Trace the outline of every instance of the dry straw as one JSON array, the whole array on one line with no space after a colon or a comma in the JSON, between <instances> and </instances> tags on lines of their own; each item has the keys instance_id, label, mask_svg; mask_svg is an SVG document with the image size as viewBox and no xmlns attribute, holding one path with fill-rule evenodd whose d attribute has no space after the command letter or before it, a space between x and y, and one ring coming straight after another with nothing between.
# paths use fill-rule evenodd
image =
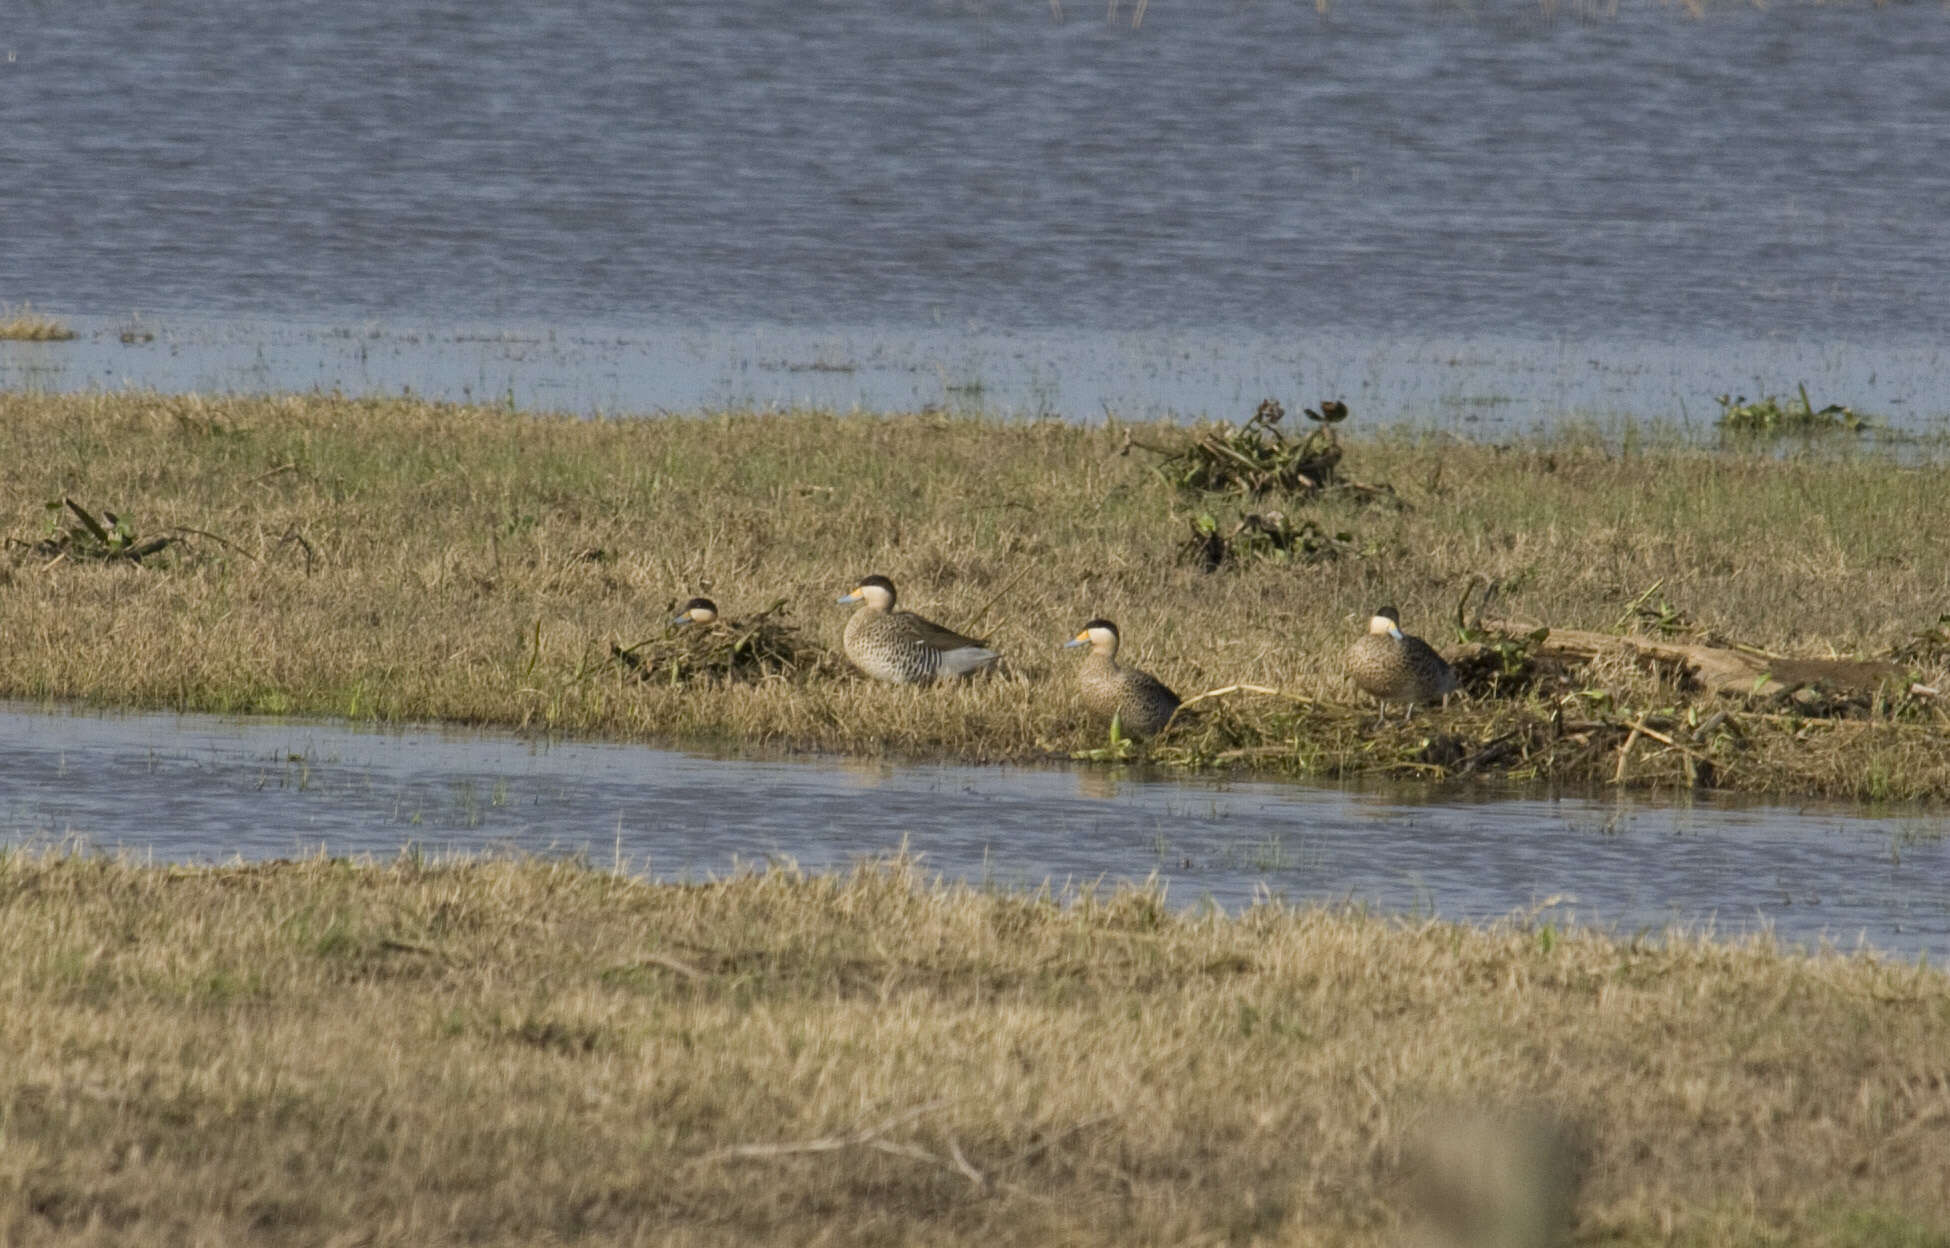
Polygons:
<instances>
[{"instance_id":1,"label":"dry straw","mask_svg":"<svg viewBox=\"0 0 1950 1248\"><path fill-rule=\"evenodd\" d=\"M1052 896L943 887L903 860L824 879L777 871L689 885L651 885L571 864L503 861L300 862L196 870L19 851L0 855L0 1241L15 1243L458 1243L1400 1244L1411 1230L1508 1245L1570 1204L1576 1242L1615 1244L1925 1244L1950 1236L1950 1120L1941 1050L1950 992L1942 973L1862 957L1786 956L1766 942L1607 938L1523 915L1484 930L1272 905L1237 916L1174 914L1155 890Z\"/></svg>"},{"instance_id":2,"label":"dry straw","mask_svg":"<svg viewBox=\"0 0 1950 1248\"><path fill-rule=\"evenodd\" d=\"M58 342L74 339L77 335L61 322L35 313L29 303L11 311L0 310L0 341Z\"/></svg>"}]
</instances>

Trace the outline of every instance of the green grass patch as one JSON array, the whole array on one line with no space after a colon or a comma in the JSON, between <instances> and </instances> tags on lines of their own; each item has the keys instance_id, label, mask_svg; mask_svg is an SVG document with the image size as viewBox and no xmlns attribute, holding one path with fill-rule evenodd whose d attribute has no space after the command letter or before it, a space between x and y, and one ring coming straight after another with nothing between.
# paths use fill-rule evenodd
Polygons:
<instances>
[{"instance_id":1,"label":"green grass patch","mask_svg":"<svg viewBox=\"0 0 1950 1248\"><path fill-rule=\"evenodd\" d=\"M1943 625L1950 574L1950 472L1850 444L1816 456L1569 434L1491 446L1414 432L1360 433L1358 413L1290 438L1274 423L1184 428L795 411L599 421L407 400L281 397L0 394L0 578L10 635L0 654L0 697L472 723L618 739L990 760L1066 758L1080 752L1309 777L1493 778L1902 800L1950 798ZM862 679L839 657L846 614L832 599L876 571L894 579L905 604L951 627L992 638L1006 661L995 677L937 690L894 689ZM1341 655L1382 603L1439 648L1487 646L1465 702L1377 728L1344 678ZM1119 621L1126 659L1201 703L1161 741L1105 746L1107 725L1086 714L1060 644L1098 614ZM1528 638L1583 629L1819 661L1773 696L1716 694L1676 666L1603 659L1540 670ZM1215 465L1244 440L1272 464L1262 486L1186 483L1158 466L1203 445ZM1906 677L1869 688L1829 688L1820 675L1859 662ZM720 604L724 625L673 629L675 605L701 593ZM166 535L169 548L139 563L122 555ZM1277 476L1297 454L1320 479Z\"/></svg>"}]
</instances>

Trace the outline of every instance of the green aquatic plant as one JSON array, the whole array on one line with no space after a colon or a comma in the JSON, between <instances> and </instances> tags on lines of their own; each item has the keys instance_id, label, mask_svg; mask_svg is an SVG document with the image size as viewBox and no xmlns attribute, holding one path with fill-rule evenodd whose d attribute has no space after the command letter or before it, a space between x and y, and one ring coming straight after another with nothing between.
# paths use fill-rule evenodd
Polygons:
<instances>
[{"instance_id":1,"label":"green aquatic plant","mask_svg":"<svg viewBox=\"0 0 1950 1248\"><path fill-rule=\"evenodd\" d=\"M1114 713L1111 718L1105 745L1097 748L1072 751L1071 758L1077 761L1104 762L1121 762L1130 760L1136 753L1138 748L1136 740L1126 735L1122 728L1121 715Z\"/></svg>"},{"instance_id":2,"label":"green aquatic plant","mask_svg":"<svg viewBox=\"0 0 1950 1248\"><path fill-rule=\"evenodd\" d=\"M1343 449L1333 427L1347 418L1346 404L1329 400L1305 414L1317 425L1304 438L1289 438L1279 426L1287 413L1275 399L1262 400L1252 417L1239 427L1223 423L1205 428L1180 447L1171 448L1148 445L1126 435L1126 448L1144 449L1162 457L1151 471L1178 493L1191 495L1222 494L1257 499L1272 494L1311 494L1337 483Z\"/></svg>"},{"instance_id":3,"label":"green aquatic plant","mask_svg":"<svg viewBox=\"0 0 1950 1248\"><path fill-rule=\"evenodd\" d=\"M33 553L40 557L127 561L136 563L165 549L179 539L170 535L138 541L132 522L114 512L103 510L99 519L72 497L46 501L47 522L46 537L30 546Z\"/></svg>"},{"instance_id":4,"label":"green aquatic plant","mask_svg":"<svg viewBox=\"0 0 1950 1248\"><path fill-rule=\"evenodd\" d=\"M1805 436L1838 433L1859 433L1871 427L1872 421L1844 405L1830 404L1818 410L1813 407L1805 386L1800 384L1798 402L1769 396L1750 401L1744 396L1719 395L1715 399L1722 409L1718 424L1722 431L1749 437Z\"/></svg>"}]
</instances>

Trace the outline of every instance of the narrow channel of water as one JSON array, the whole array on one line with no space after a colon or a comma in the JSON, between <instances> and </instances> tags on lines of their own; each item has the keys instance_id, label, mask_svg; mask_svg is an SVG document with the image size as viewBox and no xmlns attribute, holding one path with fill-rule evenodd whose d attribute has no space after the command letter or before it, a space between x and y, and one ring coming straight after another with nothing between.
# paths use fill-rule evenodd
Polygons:
<instances>
[{"instance_id":1,"label":"narrow channel of water","mask_svg":"<svg viewBox=\"0 0 1950 1248\"><path fill-rule=\"evenodd\" d=\"M1628 933L1677 923L1733 935L1766 926L1787 942L1950 957L1950 843L1938 818L1825 809L1552 799L1432 800L1427 792L1369 792L1208 778L1133 778L1096 769L904 766L844 759L762 760L716 758L633 745L535 742L493 733L422 728L381 732L328 723L159 714L54 713L0 706L0 844L76 843L162 861L204 862L327 853L389 857L409 845L430 852L496 850L583 855L662 879L695 878L781 858L818 871L906 846L935 871L967 881L1059 888L1160 878L1178 905L1208 900L1233 910L1265 895L1292 901L1353 901L1391 912L1483 921L1526 910Z\"/></svg>"}]
</instances>

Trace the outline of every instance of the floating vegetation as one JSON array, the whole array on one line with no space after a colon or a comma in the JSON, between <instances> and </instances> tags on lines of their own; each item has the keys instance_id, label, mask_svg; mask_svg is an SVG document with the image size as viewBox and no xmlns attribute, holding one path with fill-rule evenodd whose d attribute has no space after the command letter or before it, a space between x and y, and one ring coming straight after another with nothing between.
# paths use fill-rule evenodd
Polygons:
<instances>
[{"instance_id":1,"label":"floating vegetation","mask_svg":"<svg viewBox=\"0 0 1950 1248\"><path fill-rule=\"evenodd\" d=\"M1798 387L1800 401L1784 400L1770 395L1750 402L1745 396L1717 396L1716 401L1722 409L1718 424L1722 431L1750 437L1808 436L1841 433L1858 433L1872 427L1869 419L1840 404L1830 404L1818 410L1814 409L1804 384Z\"/></svg>"},{"instance_id":2,"label":"floating vegetation","mask_svg":"<svg viewBox=\"0 0 1950 1248\"><path fill-rule=\"evenodd\" d=\"M9 313L0 312L7 319L0 319L0 340L52 342L70 340L76 338L76 333L59 322L32 312L31 304L23 304L20 308Z\"/></svg>"},{"instance_id":3,"label":"floating vegetation","mask_svg":"<svg viewBox=\"0 0 1950 1248\"><path fill-rule=\"evenodd\" d=\"M1272 494L1309 495L1331 489L1363 501L1382 499L1397 501L1392 486L1370 486L1344 478L1339 471L1344 452L1334 428L1348 417L1346 404L1330 400L1304 413L1316 425L1304 438L1290 439L1279 427L1286 413L1276 400L1261 401L1252 418L1238 428L1225 423L1202 430L1181 448L1167 448L1141 442L1127 434L1123 452L1135 447L1163 457L1151 470L1178 493L1188 495L1229 495L1255 500Z\"/></svg>"},{"instance_id":4,"label":"floating vegetation","mask_svg":"<svg viewBox=\"0 0 1950 1248\"><path fill-rule=\"evenodd\" d=\"M1208 511L1188 517L1191 533L1179 548L1179 560L1196 564L1208 573L1258 562L1311 565L1361 553L1351 532L1329 531L1312 519L1293 520L1278 510L1247 514L1227 528Z\"/></svg>"},{"instance_id":5,"label":"floating vegetation","mask_svg":"<svg viewBox=\"0 0 1950 1248\"><path fill-rule=\"evenodd\" d=\"M182 540L174 535L139 540L131 522L111 511L103 510L99 518L71 497L45 503L48 516L47 535L37 542L29 543L8 538L9 547L23 547L40 558L139 562Z\"/></svg>"},{"instance_id":6,"label":"floating vegetation","mask_svg":"<svg viewBox=\"0 0 1950 1248\"><path fill-rule=\"evenodd\" d=\"M646 682L675 685L697 682L756 682L769 679L799 679L814 671L837 667L827 651L804 638L796 627L783 621L788 607L780 598L755 616L673 628L663 635L626 647L611 643L612 657L623 670ZM667 619L675 609L675 603L664 613Z\"/></svg>"}]
</instances>

